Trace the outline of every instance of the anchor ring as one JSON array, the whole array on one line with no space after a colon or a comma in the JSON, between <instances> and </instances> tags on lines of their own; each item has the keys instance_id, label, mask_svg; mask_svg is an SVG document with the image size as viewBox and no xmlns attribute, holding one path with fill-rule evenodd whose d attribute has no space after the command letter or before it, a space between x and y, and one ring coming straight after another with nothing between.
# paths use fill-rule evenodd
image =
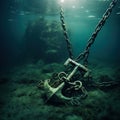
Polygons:
<instances>
[{"instance_id":1,"label":"anchor ring","mask_svg":"<svg viewBox=\"0 0 120 120\"><path fill-rule=\"evenodd\" d=\"M67 74L64 72L60 72L58 75L59 80L63 81L64 79L65 77L66 79Z\"/></svg>"},{"instance_id":2,"label":"anchor ring","mask_svg":"<svg viewBox=\"0 0 120 120\"><path fill-rule=\"evenodd\" d=\"M80 81L75 81L75 90L78 90L82 88L82 82Z\"/></svg>"}]
</instances>

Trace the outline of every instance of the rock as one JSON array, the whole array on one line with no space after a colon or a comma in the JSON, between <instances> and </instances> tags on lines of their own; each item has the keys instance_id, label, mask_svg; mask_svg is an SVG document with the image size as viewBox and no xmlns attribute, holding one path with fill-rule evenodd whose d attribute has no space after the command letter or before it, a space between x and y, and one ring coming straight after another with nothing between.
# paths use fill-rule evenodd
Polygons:
<instances>
[{"instance_id":1,"label":"rock","mask_svg":"<svg viewBox=\"0 0 120 120\"><path fill-rule=\"evenodd\" d=\"M47 63L55 62L63 60L67 54L66 46L60 24L56 21L51 22L46 20L44 17L42 17L28 24L24 37L25 39L25 56L27 60L29 60L34 59L35 61L41 59L45 61ZM57 59L58 58L60 59Z\"/></svg>"}]
</instances>

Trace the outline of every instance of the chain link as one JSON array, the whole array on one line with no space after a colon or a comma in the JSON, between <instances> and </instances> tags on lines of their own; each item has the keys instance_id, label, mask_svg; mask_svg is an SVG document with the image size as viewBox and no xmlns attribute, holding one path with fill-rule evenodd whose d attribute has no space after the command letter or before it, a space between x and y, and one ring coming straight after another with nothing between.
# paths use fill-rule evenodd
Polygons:
<instances>
[{"instance_id":1,"label":"chain link","mask_svg":"<svg viewBox=\"0 0 120 120\"><path fill-rule=\"evenodd\" d=\"M86 66L88 62L88 58L91 46L94 42L96 37L97 37L98 34L101 29L104 25L106 21L109 17L118 0L112 0L112 1L109 6L109 7L103 15L103 16L99 22L98 23L95 29L95 30L92 35L89 39L86 47L84 51L82 52L84 53L79 54L79 56L75 59L76 61L83 60L83 61Z\"/></svg>"},{"instance_id":2,"label":"chain link","mask_svg":"<svg viewBox=\"0 0 120 120\"><path fill-rule=\"evenodd\" d=\"M67 44L67 48L68 52L70 58L73 59L72 49L72 45L69 39L69 38L66 27L64 20L64 13L62 8L61 6L60 13L60 18L63 31L65 40Z\"/></svg>"}]
</instances>

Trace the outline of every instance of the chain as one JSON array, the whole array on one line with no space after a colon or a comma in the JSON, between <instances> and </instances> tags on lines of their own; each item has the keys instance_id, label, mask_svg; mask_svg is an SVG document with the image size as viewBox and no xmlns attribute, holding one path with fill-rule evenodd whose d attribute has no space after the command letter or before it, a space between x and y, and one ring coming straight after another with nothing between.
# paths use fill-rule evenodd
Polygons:
<instances>
[{"instance_id":1,"label":"chain","mask_svg":"<svg viewBox=\"0 0 120 120\"><path fill-rule=\"evenodd\" d=\"M69 38L66 27L64 20L64 13L62 7L60 9L60 18L63 31L65 40L67 44L67 48L68 52L70 58L73 59L72 48L71 42L70 42Z\"/></svg>"},{"instance_id":2,"label":"chain","mask_svg":"<svg viewBox=\"0 0 120 120\"><path fill-rule=\"evenodd\" d=\"M84 51L78 55L78 57L74 60L76 61L83 60L83 61L86 66L88 62L88 58L90 50L90 49L96 38L99 32L102 28L104 25L106 21L109 17L110 16L112 11L116 4L118 0L112 0L112 1L109 6L109 7L105 12L103 15L103 17L101 19L98 23L95 29L95 30L89 39L86 47ZM64 13L62 8L61 6L60 13L60 18L63 31L64 35L67 45L67 47L69 55L70 58L73 59L72 46L71 42L70 42L66 27L64 20Z\"/></svg>"},{"instance_id":3,"label":"chain","mask_svg":"<svg viewBox=\"0 0 120 120\"><path fill-rule=\"evenodd\" d=\"M112 1L109 6L109 7L103 15L103 16L99 22L98 23L95 29L95 30L92 35L89 39L86 47L84 51L82 51L84 52L80 54L76 59L76 61L83 60L84 64L87 64L88 62L88 58L91 45L94 43L95 39L97 36L99 32L104 25L106 21L109 17L112 11L112 10L115 6L118 0L112 0Z\"/></svg>"}]
</instances>

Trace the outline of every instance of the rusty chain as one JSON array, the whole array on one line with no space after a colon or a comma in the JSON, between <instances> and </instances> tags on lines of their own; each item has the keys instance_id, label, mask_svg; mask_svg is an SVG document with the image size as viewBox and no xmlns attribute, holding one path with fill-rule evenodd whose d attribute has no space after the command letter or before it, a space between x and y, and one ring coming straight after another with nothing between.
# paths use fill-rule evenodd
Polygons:
<instances>
[{"instance_id":1,"label":"rusty chain","mask_svg":"<svg viewBox=\"0 0 120 120\"><path fill-rule=\"evenodd\" d=\"M109 6L108 8L103 15L103 16L99 22L98 23L95 29L95 30L92 35L89 39L86 47L83 53L82 53L76 58L76 62L77 61L84 59L84 62L83 60L84 64L87 64L88 62L88 58L91 45L94 43L95 39L97 36L99 32L102 28L104 25L106 21L109 17L111 14L112 10L115 6L118 0L112 0L112 1Z\"/></svg>"},{"instance_id":2,"label":"rusty chain","mask_svg":"<svg viewBox=\"0 0 120 120\"><path fill-rule=\"evenodd\" d=\"M66 27L64 20L64 12L61 6L60 11L60 18L63 31L65 40L67 44L67 48L68 52L70 58L73 59L72 46L71 42L70 42L69 38Z\"/></svg>"},{"instance_id":3,"label":"rusty chain","mask_svg":"<svg viewBox=\"0 0 120 120\"><path fill-rule=\"evenodd\" d=\"M112 11L116 4L118 0L112 0L112 1L109 6L108 8L103 15L103 16L99 22L98 23L96 27L94 32L92 34L88 41L87 45L84 51L78 55L78 57L74 60L77 61L83 60L83 62L86 66L88 62L88 58L90 50L90 49L95 40L95 39L97 36L99 32L102 28L104 25L106 21L109 17L110 16ZM72 58L73 58L72 50L72 46L70 41L68 35L66 28L66 26L64 20L64 13L62 8L61 6L60 14L60 18L64 34L65 39L67 44L67 48L69 53L69 57Z\"/></svg>"}]
</instances>

